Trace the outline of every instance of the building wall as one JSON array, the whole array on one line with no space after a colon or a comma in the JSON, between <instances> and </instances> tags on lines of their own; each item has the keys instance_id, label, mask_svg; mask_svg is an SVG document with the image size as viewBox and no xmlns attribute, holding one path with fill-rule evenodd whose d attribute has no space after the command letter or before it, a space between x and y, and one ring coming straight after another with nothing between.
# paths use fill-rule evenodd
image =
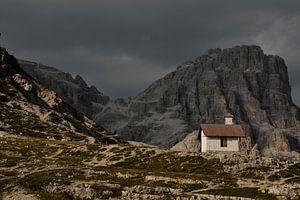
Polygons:
<instances>
[{"instance_id":1,"label":"building wall","mask_svg":"<svg viewBox=\"0 0 300 200\"><path fill-rule=\"evenodd\" d=\"M233 118L229 117L225 117L225 125L232 125L233 123Z\"/></svg>"},{"instance_id":2,"label":"building wall","mask_svg":"<svg viewBox=\"0 0 300 200\"><path fill-rule=\"evenodd\" d=\"M214 151L239 151L239 138L237 137L228 137L227 143L227 147L221 147L221 141L220 137L208 137L204 135L203 130L201 133L201 152Z\"/></svg>"},{"instance_id":3,"label":"building wall","mask_svg":"<svg viewBox=\"0 0 300 200\"><path fill-rule=\"evenodd\" d=\"M203 132L203 129L201 132L201 152L206 152L207 150L207 138L209 138L205 136Z\"/></svg>"}]
</instances>

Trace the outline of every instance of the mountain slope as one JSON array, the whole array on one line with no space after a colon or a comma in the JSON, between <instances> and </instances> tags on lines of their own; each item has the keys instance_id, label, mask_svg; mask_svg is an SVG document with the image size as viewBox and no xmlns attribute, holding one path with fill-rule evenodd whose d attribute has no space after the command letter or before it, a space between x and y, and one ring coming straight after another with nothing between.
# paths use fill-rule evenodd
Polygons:
<instances>
[{"instance_id":1,"label":"mountain slope","mask_svg":"<svg viewBox=\"0 0 300 200\"><path fill-rule=\"evenodd\" d=\"M74 107L77 111L90 117L92 117L94 113L99 113L104 105L109 101L109 97L105 96L100 92L93 86L89 87L83 79L78 75L74 78L68 73L63 72L55 68L32 62L18 59L22 69L37 80L38 80L44 85L48 88L54 91L67 103Z\"/></svg>"},{"instance_id":2,"label":"mountain slope","mask_svg":"<svg viewBox=\"0 0 300 200\"><path fill-rule=\"evenodd\" d=\"M121 136L127 139L132 139L164 147L170 147L183 139L187 132L197 129L200 123L223 123L224 114L230 112L234 115L237 123L242 124L250 137L253 144L258 143L259 150L270 150L275 149L281 151L300 150L299 140L299 109L293 102L291 96L291 89L288 77L287 68L283 59L278 56L266 55L259 46L237 46L229 49L213 49L191 62L187 62L180 66L174 71L150 85L147 89L133 98L128 102L118 101L109 103L95 118L97 122L112 130L117 130Z\"/></svg>"},{"instance_id":3,"label":"mountain slope","mask_svg":"<svg viewBox=\"0 0 300 200\"><path fill-rule=\"evenodd\" d=\"M94 122L83 115L79 114L75 109L67 104L54 92L46 88L21 69L17 61L13 56L9 55L4 48L0 48L0 126L0 130L14 134L43 138L66 140L92 141L96 140L101 143L117 143L121 141L118 136L108 132L104 128L97 126Z\"/></svg>"},{"instance_id":4,"label":"mountain slope","mask_svg":"<svg viewBox=\"0 0 300 200\"><path fill-rule=\"evenodd\" d=\"M95 89L86 86L85 82L78 76L75 80L68 74L53 68L26 61L21 61L21 65L27 72L60 95L78 111L93 117L97 123L112 131L117 131L124 139L140 141L168 148L179 142L190 132L197 129L200 123L223 123L223 114L230 112L235 116L236 122L242 125L251 139L253 145L257 143L259 149L270 153L273 149L277 151L300 151L299 116L299 109L292 101L287 69L283 59L278 56L266 55L259 46L248 46L244 45L226 49L211 49L194 61L185 62L173 72L154 82L144 91L127 101L123 99L110 100Z\"/></svg>"}]
</instances>

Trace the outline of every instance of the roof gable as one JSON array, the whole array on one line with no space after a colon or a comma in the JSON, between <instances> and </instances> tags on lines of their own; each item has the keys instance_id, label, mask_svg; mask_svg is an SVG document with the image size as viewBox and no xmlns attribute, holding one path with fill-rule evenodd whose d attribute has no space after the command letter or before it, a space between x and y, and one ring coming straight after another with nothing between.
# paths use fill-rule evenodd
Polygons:
<instances>
[{"instance_id":1,"label":"roof gable","mask_svg":"<svg viewBox=\"0 0 300 200\"><path fill-rule=\"evenodd\" d=\"M201 131L202 129L204 134L205 135L209 137L219 136L236 137L245 137L245 133L240 125L231 125L213 124L201 124L200 127Z\"/></svg>"}]
</instances>

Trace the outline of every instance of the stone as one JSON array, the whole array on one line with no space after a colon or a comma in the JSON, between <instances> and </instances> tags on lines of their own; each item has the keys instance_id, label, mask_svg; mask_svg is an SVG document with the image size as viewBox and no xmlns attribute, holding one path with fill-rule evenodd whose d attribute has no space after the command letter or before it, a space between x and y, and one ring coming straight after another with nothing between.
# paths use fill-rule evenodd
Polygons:
<instances>
[{"instance_id":1,"label":"stone","mask_svg":"<svg viewBox=\"0 0 300 200\"><path fill-rule=\"evenodd\" d=\"M174 146L171 149L171 150L185 152L199 153L201 150L201 148L200 135L198 130L196 130L186 136L185 139L178 143Z\"/></svg>"}]
</instances>

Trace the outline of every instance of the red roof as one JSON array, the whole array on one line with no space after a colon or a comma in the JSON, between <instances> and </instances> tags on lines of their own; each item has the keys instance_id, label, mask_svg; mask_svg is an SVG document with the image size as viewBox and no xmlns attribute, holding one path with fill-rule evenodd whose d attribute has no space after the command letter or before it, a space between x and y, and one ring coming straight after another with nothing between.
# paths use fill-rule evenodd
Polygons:
<instances>
[{"instance_id":1,"label":"red roof","mask_svg":"<svg viewBox=\"0 0 300 200\"><path fill-rule=\"evenodd\" d=\"M231 118L235 117L230 113L228 113L224 115L224 118L228 118L227 117Z\"/></svg>"},{"instance_id":2,"label":"red roof","mask_svg":"<svg viewBox=\"0 0 300 200\"><path fill-rule=\"evenodd\" d=\"M245 133L240 125L231 125L213 124L201 124L200 127L201 131L202 129L204 133L204 135L212 137L217 136L237 137L245 137Z\"/></svg>"}]
</instances>

